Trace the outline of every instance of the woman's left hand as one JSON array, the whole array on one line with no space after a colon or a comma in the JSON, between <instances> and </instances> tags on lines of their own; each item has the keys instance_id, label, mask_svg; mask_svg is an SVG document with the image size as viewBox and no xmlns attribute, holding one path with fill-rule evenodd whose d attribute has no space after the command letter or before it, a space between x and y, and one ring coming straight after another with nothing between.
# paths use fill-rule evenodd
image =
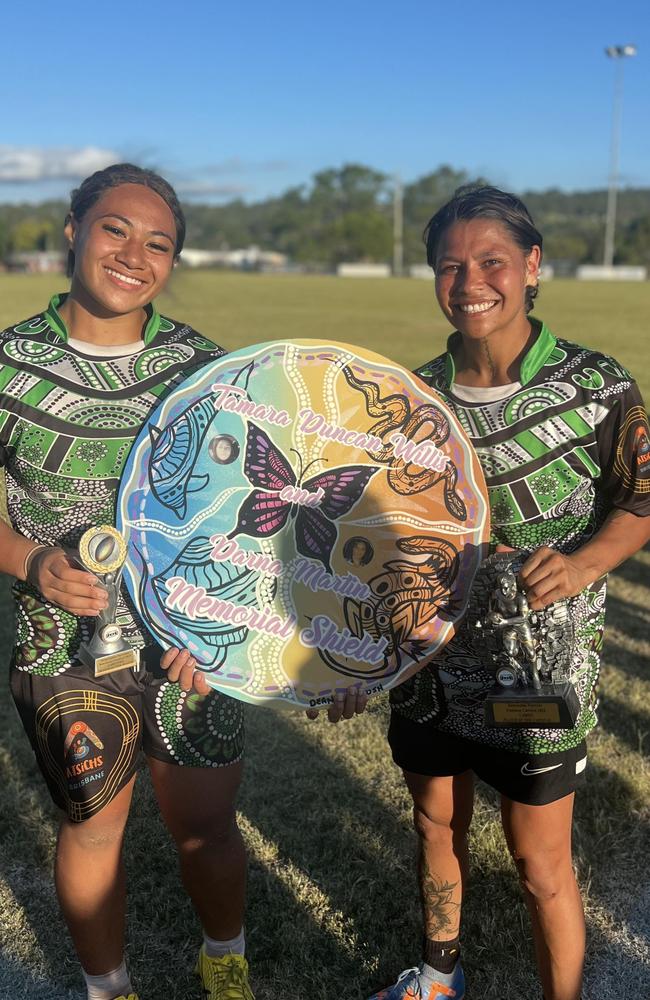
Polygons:
<instances>
[{"instance_id":1,"label":"woman's left hand","mask_svg":"<svg viewBox=\"0 0 650 1000\"><path fill-rule=\"evenodd\" d=\"M170 648L163 653L160 662L162 669L166 670L168 678L171 682L177 682L184 691L189 691L193 690L200 695L204 696L208 694L211 689L202 671L197 669L196 660L188 650L182 649Z\"/></svg>"},{"instance_id":2,"label":"woman's left hand","mask_svg":"<svg viewBox=\"0 0 650 1000\"><path fill-rule=\"evenodd\" d=\"M558 600L575 596L580 593L589 582L574 561L572 556L564 555L551 548L544 546L535 551L524 563L519 574L519 579L525 591L529 606L533 610L539 610Z\"/></svg>"}]
</instances>

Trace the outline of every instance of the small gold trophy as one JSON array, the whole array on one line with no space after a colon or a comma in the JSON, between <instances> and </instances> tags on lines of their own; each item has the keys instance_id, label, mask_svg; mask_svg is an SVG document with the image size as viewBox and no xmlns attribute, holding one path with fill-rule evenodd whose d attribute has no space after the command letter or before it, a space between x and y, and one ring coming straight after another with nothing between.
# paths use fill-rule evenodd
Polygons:
<instances>
[{"instance_id":1,"label":"small gold trophy","mask_svg":"<svg viewBox=\"0 0 650 1000\"><path fill-rule=\"evenodd\" d=\"M94 633L90 641L82 643L77 654L82 663L93 668L96 677L119 670L138 667L138 651L133 649L122 637L121 627L115 621L121 576L127 552L126 542L117 529L108 524L88 529L83 535L79 544L78 560L82 566L96 576L100 586L108 593L108 606L98 616Z\"/></svg>"}]
</instances>

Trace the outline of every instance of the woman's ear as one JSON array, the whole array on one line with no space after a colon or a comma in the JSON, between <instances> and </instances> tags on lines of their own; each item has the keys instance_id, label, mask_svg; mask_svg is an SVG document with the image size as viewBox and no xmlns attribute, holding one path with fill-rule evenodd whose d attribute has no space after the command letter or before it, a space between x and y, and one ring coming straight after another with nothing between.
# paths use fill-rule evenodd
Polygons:
<instances>
[{"instance_id":1,"label":"woman's ear","mask_svg":"<svg viewBox=\"0 0 650 1000\"><path fill-rule=\"evenodd\" d=\"M526 258L526 285L537 286L539 279L539 272L542 256L540 246L534 245Z\"/></svg>"},{"instance_id":2,"label":"woman's ear","mask_svg":"<svg viewBox=\"0 0 650 1000\"><path fill-rule=\"evenodd\" d=\"M68 243L69 248L73 250L76 231L76 221L72 213L68 213L66 216L64 226L64 235Z\"/></svg>"}]
</instances>

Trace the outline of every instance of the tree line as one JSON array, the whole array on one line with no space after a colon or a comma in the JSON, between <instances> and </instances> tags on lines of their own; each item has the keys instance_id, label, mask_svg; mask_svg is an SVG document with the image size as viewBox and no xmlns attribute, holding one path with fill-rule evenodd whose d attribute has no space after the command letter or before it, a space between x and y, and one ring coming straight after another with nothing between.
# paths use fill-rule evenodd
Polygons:
<instances>
[{"instance_id":1,"label":"tree line","mask_svg":"<svg viewBox=\"0 0 650 1000\"><path fill-rule=\"evenodd\" d=\"M332 267L343 261L390 262L393 254L393 198L395 183L392 177L359 163L316 172L310 183L289 189L281 195L251 204L238 199L221 205L190 203L184 205L188 221L187 246L208 249L230 249L254 246L287 254L292 261L309 266ZM525 191L521 195L544 237L544 259L568 264L595 263L602 261L606 199L605 190L569 192L552 189L544 191ZM477 180L462 171L445 165L403 187L404 265L424 262L422 231L430 216L464 183ZM0 204L0 261L15 252L39 249L59 249L62 245L62 224L68 206L63 202L51 201L38 204ZM618 200L615 263L650 265L650 188L620 190Z\"/></svg>"}]
</instances>

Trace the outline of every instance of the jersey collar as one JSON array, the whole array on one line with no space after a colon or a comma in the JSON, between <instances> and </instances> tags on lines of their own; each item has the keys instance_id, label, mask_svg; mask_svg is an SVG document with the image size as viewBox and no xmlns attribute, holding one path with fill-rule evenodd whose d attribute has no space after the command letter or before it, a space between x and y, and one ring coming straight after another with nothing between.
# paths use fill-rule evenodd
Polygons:
<instances>
[{"instance_id":1,"label":"jersey collar","mask_svg":"<svg viewBox=\"0 0 650 1000\"><path fill-rule=\"evenodd\" d=\"M59 313L59 309L67 297L68 292L53 295L45 312L45 317L52 331L65 342L70 338L64 321ZM142 334L142 338L147 346L152 342L159 330L161 321L160 315L151 302L144 307L147 317Z\"/></svg>"},{"instance_id":2,"label":"jersey collar","mask_svg":"<svg viewBox=\"0 0 650 1000\"><path fill-rule=\"evenodd\" d=\"M520 367L520 381L523 386L531 381L547 361L556 344L556 339L544 322L531 317L530 321L534 330L538 332L534 342L523 358ZM445 377L449 388L455 380L455 366L453 358L453 350L459 342L461 334L457 330L447 340L447 352L445 356Z\"/></svg>"}]
</instances>

